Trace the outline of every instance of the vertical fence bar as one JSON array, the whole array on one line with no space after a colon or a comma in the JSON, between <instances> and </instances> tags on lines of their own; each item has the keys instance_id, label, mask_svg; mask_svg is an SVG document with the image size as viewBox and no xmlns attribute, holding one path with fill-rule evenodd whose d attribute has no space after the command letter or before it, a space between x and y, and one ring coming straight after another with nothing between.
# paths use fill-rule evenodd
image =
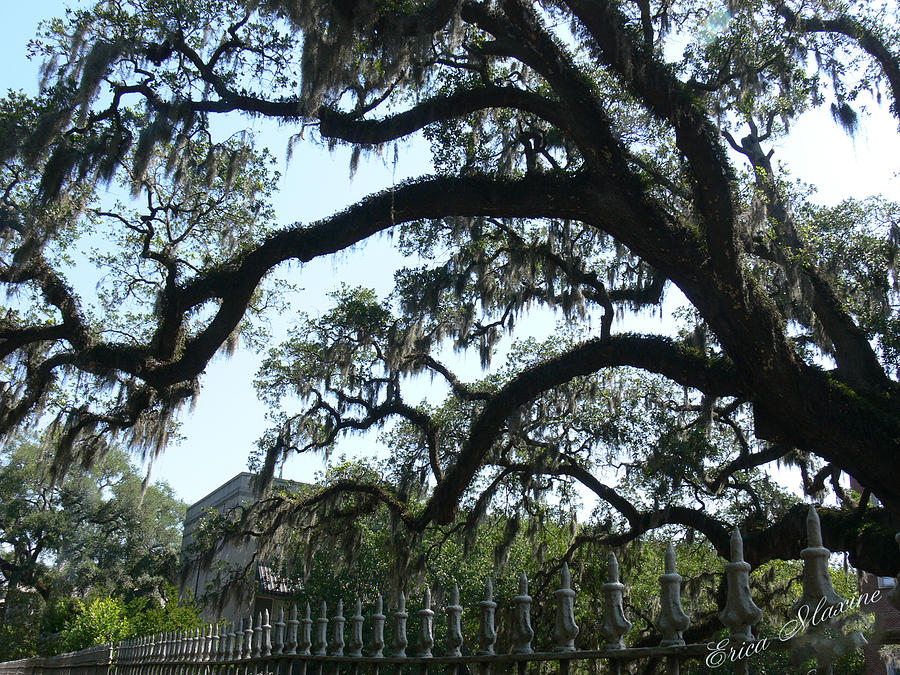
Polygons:
<instances>
[{"instance_id":1,"label":"vertical fence bar","mask_svg":"<svg viewBox=\"0 0 900 675\"><path fill-rule=\"evenodd\" d=\"M417 612L420 620L420 629L418 645L419 656L427 658L433 657L432 650L434 643L434 612L431 608L431 592L429 587L426 587L423 600L423 608ZM423 671L428 672L427 665Z\"/></svg>"},{"instance_id":2,"label":"vertical fence bar","mask_svg":"<svg viewBox=\"0 0 900 675\"><path fill-rule=\"evenodd\" d=\"M445 611L447 618L447 632L445 642L446 651L449 656L458 657L462 655L461 649L463 644L463 636L461 628L461 616L463 609L459 602L459 593L458 584L454 583L451 595L451 603L445 607ZM459 671L459 663L453 663L450 669L451 675L458 675Z\"/></svg>"},{"instance_id":3,"label":"vertical fence bar","mask_svg":"<svg viewBox=\"0 0 900 675\"><path fill-rule=\"evenodd\" d=\"M362 614L362 601L357 597L355 608L355 613L350 617L351 627L351 636L348 645L348 656L358 657L362 656L363 640L363 628L364 618Z\"/></svg>"},{"instance_id":4,"label":"vertical fence bar","mask_svg":"<svg viewBox=\"0 0 900 675\"><path fill-rule=\"evenodd\" d=\"M261 656L265 658L271 656L272 649L270 616L268 609L264 609L262 614L261 637Z\"/></svg>"},{"instance_id":5,"label":"vertical fence bar","mask_svg":"<svg viewBox=\"0 0 900 675\"><path fill-rule=\"evenodd\" d=\"M563 562L560 574L561 586L555 593L557 600L556 620L553 635L556 645L556 651L567 652L575 651L574 641L579 632L574 616L574 602L576 594L571 587L571 575L567 563ZM560 672L565 675L569 672L570 659L560 659Z\"/></svg>"},{"instance_id":6,"label":"vertical fence bar","mask_svg":"<svg viewBox=\"0 0 900 675\"><path fill-rule=\"evenodd\" d=\"M683 610L681 600L681 584L682 578L676 571L676 558L673 544L669 542L665 555L665 573L659 577L661 588L661 611L657 621L657 627L663 635L661 646L671 646L684 645L682 633L690 624L690 620ZM680 663L678 657L667 657L667 672L671 675L680 675Z\"/></svg>"},{"instance_id":7,"label":"vertical fence bar","mask_svg":"<svg viewBox=\"0 0 900 675\"><path fill-rule=\"evenodd\" d=\"M285 631L286 627L284 607L282 606L279 611L279 617L275 624L275 637L273 647L273 655L280 656L284 653L285 635Z\"/></svg>"},{"instance_id":8,"label":"vertical fence bar","mask_svg":"<svg viewBox=\"0 0 900 675\"><path fill-rule=\"evenodd\" d=\"M251 657L254 659L258 659L261 654L261 647L262 629L263 617L262 612L257 612L256 619L253 630L253 639Z\"/></svg>"},{"instance_id":9,"label":"vertical fence bar","mask_svg":"<svg viewBox=\"0 0 900 675\"><path fill-rule=\"evenodd\" d=\"M731 638L738 642L755 642L751 627L761 620L764 612L753 603L749 580L750 565L744 561L742 536L736 527L732 534L730 545L731 553L731 561L725 565L727 580L727 595L725 607L718 615L722 623L730 629ZM735 662L735 675L749 675L749 660L747 656Z\"/></svg>"},{"instance_id":10,"label":"vertical fence bar","mask_svg":"<svg viewBox=\"0 0 900 675\"><path fill-rule=\"evenodd\" d=\"M343 615L343 600L339 599L335 616L332 618L333 628L333 637L332 654L336 656L343 656L345 643L344 640L344 632L345 618Z\"/></svg>"},{"instance_id":11,"label":"vertical fence bar","mask_svg":"<svg viewBox=\"0 0 900 675\"><path fill-rule=\"evenodd\" d=\"M394 639L392 645L394 657L406 658L406 649L408 645L407 632L407 624L408 614L406 611L406 599L405 594L401 591L399 596L398 607L397 611L394 613L395 623Z\"/></svg>"},{"instance_id":12,"label":"vertical fence bar","mask_svg":"<svg viewBox=\"0 0 900 675\"><path fill-rule=\"evenodd\" d=\"M376 598L375 605L372 617L372 656L375 658L382 658L385 644L384 635L384 629L386 617L383 611L383 597L379 594Z\"/></svg>"},{"instance_id":13,"label":"vertical fence bar","mask_svg":"<svg viewBox=\"0 0 900 675\"><path fill-rule=\"evenodd\" d=\"M327 636L328 621L327 614L327 602L323 600L321 606L321 611L320 616L316 622L316 638L313 647L315 655L322 656L327 654L328 639Z\"/></svg>"},{"instance_id":14,"label":"vertical fence bar","mask_svg":"<svg viewBox=\"0 0 900 675\"><path fill-rule=\"evenodd\" d=\"M492 656L495 652L494 646L497 636L494 622L497 603L493 601L493 587L492 580L488 578L485 585L485 595L483 600L479 602L480 618L478 639L479 643L478 655ZM490 661L483 663L483 670L488 675L492 672L492 667Z\"/></svg>"},{"instance_id":15,"label":"vertical fence bar","mask_svg":"<svg viewBox=\"0 0 900 675\"><path fill-rule=\"evenodd\" d=\"M601 626L601 631L606 640L605 646L610 649L620 650L625 648L623 637L632 629L632 624L625 616L623 602L623 593L625 586L619 579L619 566L615 554L610 554L608 565L609 582L603 584L602 589L604 597L604 614ZM621 675L622 669L622 662L618 659L609 659L610 669L614 675Z\"/></svg>"},{"instance_id":16,"label":"vertical fence bar","mask_svg":"<svg viewBox=\"0 0 900 675\"><path fill-rule=\"evenodd\" d=\"M800 638L795 638L792 656L796 664L812 656L816 659L816 675L829 675L833 672L832 661L847 648L859 648L867 643L860 630L832 639L827 636L825 630L840 623L840 615L821 621L821 617L831 617L835 607L846 602L833 588L828 563L831 551L823 546L820 522L814 506L810 506L807 517L807 531L808 545L800 554L804 561L803 584L803 595L791 610L805 624L818 614L820 618Z\"/></svg>"}]
</instances>

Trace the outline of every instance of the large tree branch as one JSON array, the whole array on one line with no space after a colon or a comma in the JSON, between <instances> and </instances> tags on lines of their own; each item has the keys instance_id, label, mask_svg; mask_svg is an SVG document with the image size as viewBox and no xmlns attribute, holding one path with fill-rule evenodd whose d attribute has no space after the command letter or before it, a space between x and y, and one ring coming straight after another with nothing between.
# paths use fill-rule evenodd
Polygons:
<instances>
[{"instance_id":1,"label":"large tree branch","mask_svg":"<svg viewBox=\"0 0 900 675\"><path fill-rule=\"evenodd\" d=\"M422 102L407 111L379 120L360 120L355 114L322 107L319 112L320 134L324 137L372 146L409 135L434 122L457 118L481 110L493 108L510 108L533 114L559 128L565 129L572 124L571 117L560 104L537 94L514 87L489 86L477 89L465 89L449 95L435 97Z\"/></svg>"},{"instance_id":2,"label":"large tree branch","mask_svg":"<svg viewBox=\"0 0 900 675\"><path fill-rule=\"evenodd\" d=\"M445 479L439 483L420 518L423 523L433 520L440 524L451 523L458 507L458 500L480 469L487 453L501 432L506 420L516 409L532 400L543 392L577 377L588 375L610 366L632 366L661 374L680 383L716 396L743 395L741 380L725 358L707 359L696 352L664 338L633 335L625 335L584 343L561 355L524 370L502 387L484 407L471 427L466 441L452 465L445 473Z\"/></svg>"},{"instance_id":3,"label":"large tree branch","mask_svg":"<svg viewBox=\"0 0 900 675\"><path fill-rule=\"evenodd\" d=\"M671 124L675 132L677 145L687 158L694 177L694 200L702 217L708 243L708 252L722 274L735 275L735 281L740 277L739 250L736 227L737 216L733 193L734 172L718 139L718 132L703 110L696 106L686 86L682 83L654 57L651 49L643 49L636 45L632 34L626 29L624 18L614 3L603 0L566 0L567 4L599 46L602 58L637 94L657 116Z\"/></svg>"},{"instance_id":4,"label":"large tree branch","mask_svg":"<svg viewBox=\"0 0 900 675\"><path fill-rule=\"evenodd\" d=\"M547 469L549 474L573 476L626 518L631 529L622 532L582 535L583 540L610 546L622 546L659 527L674 524L692 528L706 537L723 559L730 560L730 537L733 526L699 509L673 505L642 512L612 488L604 484L583 467L569 464ZM880 575L894 575L900 564L894 533L900 525L896 517L884 509L860 511L819 507L818 511L822 527L823 543L834 552L847 552L854 567ZM808 547L806 527L808 504L797 504L776 521L750 521L742 525L746 561L754 568L773 560L795 560L802 549ZM529 472L532 468L521 464L516 470Z\"/></svg>"},{"instance_id":5,"label":"large tree branch","mask_svg":"<svg viewBox=\"0 0 900 675\"><path fill-rule=\"evenodd\" d=\"M760 137L756 123L749 118L750 133L742 139L739 146L726 131L726 137L735 148L747 157L754 169L758 189L765 195L767 216L778 234L778 242L765 253L788 271L797 266L812 290L811 308L832 344L834 356L841 377L859 391L870 391L882 388L887 384L887 376L865 333L857 326L844 308L831 283L813 262L815 255L798 231L794 218L778 185L770 159L771 153L764 153L760 142L770 133L770 128Z\"/></svg>"}]
</instances>

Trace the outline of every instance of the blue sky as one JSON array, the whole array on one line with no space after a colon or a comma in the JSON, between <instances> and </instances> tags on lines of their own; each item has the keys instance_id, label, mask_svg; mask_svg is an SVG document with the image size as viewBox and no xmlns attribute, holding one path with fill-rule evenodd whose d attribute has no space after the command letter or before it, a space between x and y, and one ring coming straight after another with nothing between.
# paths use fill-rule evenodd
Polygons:
<instances>
[{"instance_id":1,"label":"blue sky","mask_svg":"<svg viewBox=\"0 0 900 675\"><path fill-rule=\"evenodd\" d=\"M258 356L240 349L233 358L217 357L203 378L203 389L193 413L186 413L182 430L185 440L169 449L155 464L153 476L168 481L183 500L192 503L246 467L247 454L266 427L264 406L259 402L251 383L258 364ZM789 162L794 177L819 186L818 200L831 203L850 196L860 197L880 192L897 196L900 149L895 120L872 102L868 105L875 113L862 121L860 134L853 141L837 128L826 109L809 113L795 125L790 139L777 144L775 159ZM429 172L430 165L427 147L421 142L401 147L396 173L380 159L361 163L353 182L348 182L349 152L339 150L332 153L306 145L299 147L289 168L283 165L289 130L257 121L254 128L262 134L264 144L279 158L283 176L276 204L280 223L309 222L338 210L367 194L407 177ZM390 290L393 272L402 262L387 236L336 257L290 268L285 274L305 290L294 301L294 308L314 315L327 307L327 293L341 283L374 287L382 296ZM6 0L4 21L0 26L0 53L4 67L0 88L35 90L38 64L26 60L25 47L39 19L61 13L65 3L55 0L35 0L14 3ZM319 458L292 459L285 468L285 477L308 481L324 466ZM619 330L660 330L660 321L645 315L617 324ZM553 330L553 319L545 317L530 322L532 332L545 335ZM362 438L353 445L360 452L372 451L372 442ZM274 326L277 334L288 324L281 317ZM475 362L462 363L465 372L475 373ZM419 383L418 392L427 393L427 383Z\"/></svg>"}]
</instances>

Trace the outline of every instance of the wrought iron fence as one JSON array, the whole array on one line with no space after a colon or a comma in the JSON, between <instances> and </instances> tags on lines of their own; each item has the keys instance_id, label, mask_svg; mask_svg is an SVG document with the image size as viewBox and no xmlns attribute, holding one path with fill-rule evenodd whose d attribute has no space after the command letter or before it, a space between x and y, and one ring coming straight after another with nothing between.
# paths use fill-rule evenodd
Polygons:
<instances>
[{"instance_id":1,"label":"wrought iron fence","mask_svg":"<svg viewBox=\"0 0 900 675\"><path fill-rule=\"evenodd\" d=\"M682 634L691 623L681 604L681 576L677 573L674 547L670 543L665 554L665 572L659 577L661 610L654 624L662 639L657 647L627 648L622 640L632 627L623 610L623 591L615 555L609 556L609 579L603 586L603 613L601 631L606 641L603 650L580 650L574 644L579 632L574 611L576 597L567 565L562 567L559 589L555 591L556 605L552 651L534 651L528 581L522 573L518 595L512 598L511 651L498 654L493 589L488 579L484 599L478 603L479 625L476 645L464 646L458 588L454 587L450 603L443 608L447 623L443 653L435 654L434 618L430 592L426 589L422 608L417 611L420 626L415 645L410 646L407 630L408 613L404 594L400 593L397 610L390 614L393 638L389 648L385 641L386 616L381 596L376 599L369 621L371 639L364 645L362 604L358 599L349 620L349 639L345 642L347 622L341 600L331 617L324 601L315 618L308 602L301 615L296 605L272 622L267 610L241 620L237 625L214 624L202 629L158 634L53 657L37 657L0 664L0 675L108 675L113 668L117 675L308 675L394 672L398 675L416 668L422 673L445 671L454 675L514 670L521 674L557 663L559 673L568 673L573 664L589 663L594 673L601 663L607 672L621 673L628 662L663 659L667 674L679 674L683 660L699 657L715 668L732 662L736 673L753 673L753 656L763 649L790 650L796 664L815 658L817 674L831 673L833 660L841 653L867 644L860 631L832 632L844 609L859 607L840 598L833 588L828 568L829 550L823 546L818 516L812 506L807 517L808 545L800 554L804 562L803 593L793 609L796 618L789 639L761 638L751 632L764 613L752 601L749 583L750 565L744 561L742 537L736 529L731 538L731 562L726 564L727 598L719 617L730 632L728 639L714 643L685 644ZM900 582L887 597L900 610ZM881 642L900 642L895 634L881 635Z\"/></svg>"}]
</instances>

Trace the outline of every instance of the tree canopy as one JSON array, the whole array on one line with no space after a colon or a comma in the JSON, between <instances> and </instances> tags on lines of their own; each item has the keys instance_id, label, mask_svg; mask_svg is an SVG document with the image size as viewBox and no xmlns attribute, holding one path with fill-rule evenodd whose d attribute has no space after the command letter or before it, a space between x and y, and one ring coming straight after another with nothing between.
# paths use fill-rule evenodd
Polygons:
<instances>
[{"instance_id":1,"label":"tree canopy","mask_svg":"<svg viewBox=\"0 0 900 675\"><path fill-rule=\"evenodd\" d=\"M40 641L63 629L77 633L79 637L64 636L64 643L73 650L88 646L84 637L90 633L91 620L112 608L135 615L133 629L138 630L142 622L151 624L179 609L173 586L178 577L181 529L185 508L164 482L144 485L122 448L113 448L88 471L79 466L70 470L64 480L50 485L48 453L35 442L19 440L0 451L0 635L0 658L31 655L54 646ZM71 626L74 615L85 614L84 600L92 610ZM127 630L124 624L115 626L117 630Z\"/></svg>"},{"instance_id":2,"label":"tree canopy","mask_svg":"<svg viewBox=\"0 0 900 675\"><path fill-rule=\"evenodd\" d=\"M257 381L262 395L281 410L278 425L261 442L264 477L291 453L328 450L345 436L392 423L393 470L334 482L311 496L266 500L252 515L276 526L359 516L383 503L408 531L453 527L463 504L469 528L497 504L522 523L551 490L567 495L577 480L601 500L595 517L573 542L624 543L667 523L701 532L724 555L730 526L744 528L750 563L795 556L803 540L802 511L759 470L775 460L797 468L809 495L833 489L843 507L822 513L826 544L873 572L895 574L900 485L896 479L900 418L897 250L899 205L881 196L821 207L779 162L774 149L805 111L824 105L849 133L858 128L867 91L900 114L897 3L671 0L480 1L476 0L148 0L99 3L49 23L32 48L46 63L40 96L8 95L0 115L4 237L0 281L19 300L0 318L0 348L9 382L0 395L0 432L53 419L57 470L102 453L107 439L118 434L150 454L162 450L181 405L197 396L208 361L242 336L265 341L252 322L278 299L267 282L279 265L329 256L388 231L409 259L388 299L351 287L337 291L332 312L300 318L291 339L271 350ZM419 132L432 144L436 173L394 185L315 223L295 223L269 206L274 179L268 154L254 148L250 132L220 139L215 131L221 118L276 120L317 143L351 145L354 166L362 153L386 151ZM523 342L484 380L465 382L439 357L444 346L477 353L486 367L498 342L538 310L561 319L560 335L545 343ZM662 303L677 287L688 301L680 337L613 331L614 317ZM86 303L65 275L79 241L106 241L90 258L103 275L96 302ZM419 404L404 395L412 375L442 379L450 393L442 405ZM113 183L132 193L119 203L103 189ZM841 471L857 479L861 493L840 487Z\"/></svg>"}]
</instances>

